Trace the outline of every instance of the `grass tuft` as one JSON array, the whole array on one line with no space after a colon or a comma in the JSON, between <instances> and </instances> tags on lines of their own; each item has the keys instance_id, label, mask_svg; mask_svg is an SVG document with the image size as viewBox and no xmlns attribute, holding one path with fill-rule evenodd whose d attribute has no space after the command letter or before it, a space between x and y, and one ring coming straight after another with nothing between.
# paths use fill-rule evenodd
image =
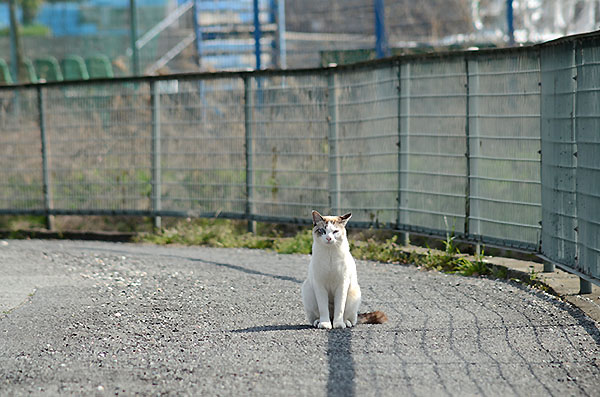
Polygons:
<instances>
[{"instance_id":1,"label":"grass tuft","mask_svg":"<svg viewBox=\"0 0 600 397\"><path fill-rule=\"evenodd\" d=\"M138 237L137 241L164 245L169 244L196 245L231 248L236 247L271 250L284 254L310 254L312 247L312 234L310 229L294 230L285 233L271 225L259 225L257 235L246 231L246 222L217 219L187 219L175 223L169 227L157 232L143 234ZM471 259L460 252L453 235L448 235L443 243L444 251L428 249L427 254L419 254L415 252L409 252L397 242L398 236L394 235L388 238L378 238L374 235L361 242L350 238L349 244L352 254L356 259L369 260L380 262L402 264L412 264L424 269L472 277L486 277L496 279L509 280L509 273L506 267L485 263L483 253ZM530 275L520 282L542 290L547 291L548 287L542 283L539 276L532 270Z\"/></svg>"},{"instance_id":2,"label":"grass tuft","mask_svg":"<svg viewBox=\"0 0 600 397\"><path fill-rule=\"evenodd\" d=\"M275 239L274 243L273 248L276 252L284 254L291 254L295 253L304 254L310 254L312 249L312 230L299 231L294 237L284 238L280 237Z\"/></svg>"},{"instance_id":3,"label":"grass tuft","mask_svg":"<svg viewBox=\"0 0 600 397\"><path fill-rule=\"evenodd\" d=\"M397 237L396 235L382 241L379 241L374 238L368 238L365 242L361 242L352 240L349 242L352 255L357 259L370 260L391 263L398 263L405 264L409 263L409 256L397 242Z\"/></svg>"}]
</instances>

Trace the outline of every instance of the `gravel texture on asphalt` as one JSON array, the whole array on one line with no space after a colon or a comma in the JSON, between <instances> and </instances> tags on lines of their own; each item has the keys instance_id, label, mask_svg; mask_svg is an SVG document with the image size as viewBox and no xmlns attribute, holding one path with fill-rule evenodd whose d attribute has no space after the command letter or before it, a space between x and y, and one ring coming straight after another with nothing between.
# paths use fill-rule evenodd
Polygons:
<instances>
[{"instance_id":1,"label":"gravel texture on asphalt","mask_svg":"<svg viewBox=\"0 0 600 397\"><path fill-rule=\"evenodd\" d=\"M329 395L334 396L407 395L523 395L597 395L600 388L600 332L597 324L577 309L551 296L514 283L420 271L417 267L358 261L357 268L363 295L362 311L383 310L391 321L382 325L360 325L352 329L325 331L307 326L300 297L300 285L307 272L308 255L284 255L258 250L160 246L76 241L0 241L0 395L133 395Z\"/></svg>"}]
</instances>

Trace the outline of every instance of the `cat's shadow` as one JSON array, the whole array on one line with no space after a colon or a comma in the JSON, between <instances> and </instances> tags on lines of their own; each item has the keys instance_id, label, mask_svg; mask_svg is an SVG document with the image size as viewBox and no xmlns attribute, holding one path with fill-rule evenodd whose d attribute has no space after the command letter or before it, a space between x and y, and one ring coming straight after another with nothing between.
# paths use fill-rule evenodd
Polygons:
<instances>
[{"instance_id":1,"label":"cat's shadow","mask_svg":"<svg viewBox=\"0 0 600 397\"><path fill-rule=\"evenodd\" d=\"M315 328L307 324L292 324L288 325L270 325L258 326L240 329L237 329L230 331L236 333L247 333L262 332L277 331L300 330L313 329Z\"/></svg>"}]
</instances>

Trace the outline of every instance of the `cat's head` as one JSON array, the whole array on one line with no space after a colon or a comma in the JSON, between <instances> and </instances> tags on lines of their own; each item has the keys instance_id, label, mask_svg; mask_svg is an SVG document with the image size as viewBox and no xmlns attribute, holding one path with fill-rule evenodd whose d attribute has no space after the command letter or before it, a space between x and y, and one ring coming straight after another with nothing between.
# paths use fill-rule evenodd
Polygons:
<instances>
[{"instance_id":1,"label":"cat's head","mask_svg":"<svg viewBox=\"0 0 600 397\"><path fill-rule=\"evenodd\" d=\"M335 245L340 243L346 239L346 231L345 227L348 221L351 217L351 212L341 216L322 216L319 212L312 210L313 226L313 240L325 245Z\"/></svg>"}]
</instances>

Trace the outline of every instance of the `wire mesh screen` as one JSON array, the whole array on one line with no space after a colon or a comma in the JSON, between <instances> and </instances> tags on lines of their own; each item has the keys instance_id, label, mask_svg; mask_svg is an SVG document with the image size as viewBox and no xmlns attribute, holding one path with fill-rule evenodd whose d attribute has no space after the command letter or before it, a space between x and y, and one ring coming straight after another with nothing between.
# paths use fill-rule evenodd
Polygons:
<instances>
[{"instance_id":1,"label":"wire mesh screen","mask_svg":"<svg viewBox=\"0 0 600 397\"><path fill-rule=\"evenodd\" d=\"M332 197L340 197L332 204L334 213L353 212L353 221L367 222L373 224L395 224L397 220L398 166L398 67L388 67L374 70L361 70L336 74L334 91L329 94L334 95L337 108L337 124L335 152L330 154L338 170L339 183L332 187Z\"/></svg>"},{"instance_id":2,"label":"wire mesh screen","mask_svg":"<svg viewBox=\"0 0 600 397\"><path fill-rule=\"evenodd\" d=\"M38 104L38 95L36 89L21 89L10 91L0 91L0 170L0 212L13 212L21 210L38 210L44 208L43 182L42 172L41 145Z\"/></svg>"},{"instance_id":3,"label":"wire mesh screen","mask_svg":"<svg viewBox=\"0 0 600 397\"><path fill-rule=\"evenodd\" d=\"M149 85L145 83L126 83L122 84L93 84L82 86L52 86L44 89L44 98L48 144L48 162L51 186L52 205L55 210L76 212L125 210L136 211L150 211L151 185L151 114Z\"/></svg>"},{"instance_id":4,"label":"wire mesh screen","mask_svg":"<svg viewBox=\"0 0 600 397\"><path fill-rule=\"evenodd\" d=\"M542 146L542 251L548 258L574 267L576 259L577 229L576 196L576 147L573 113L575 102L574 92L576 88L574 50L571 42L566 44L549 46L541 49L542 81L542 104L541 108L542 126L541 130Z\"/></svg>"},{"instance_id":5,"label":"wire mesh screen","mask_svg":"<svg viewBox=\"0 0 600 397\"><path fill-rule=\"evenodd\" d=\"M402 64L401 74L400 135L400 223L427 229L454 231L464 233L466 198L466 174L467 170L466 151L466 73L464 59L459 57L433 60L416 60Z\"/></svg>"},{"instance_id":6,"label":"wire mesh screen","mask_svg":"<svg viewBox=\"0 0 600 397\"><path fill-rule=\"evenodd\" d=\"M193 1L178 1L177 3L173 2L164 7L164 14L159 14L156 7L137 7L137 15L139 28L136 43L140 66L139 74L150 75L197 71L199 70L197 50L193 44L195 40L195 35L193 19ZM130 47L126 52L129 58L133 57L133 52ZM129 74L134 74L132 69ZM149 24L150 20L155 22Z\"/></svg>"},{"instance_id":7,"label":"wire mesh screen","mask_svg":"<svg viewBox=\"0 0 600 397\"><path fill-rule=\"evenodd\" d=\"M579 250L578 257L580 272L600 278L600 113L600 42L597 38L583 43L576 56L577 74L576 121L577 159L577 176L576 180L578 235Z\"/></svg>"},{"instance_id":8,"label":"wire mesh screen","mask_svg":"<svg viewBox=\"0 0 600 397\"><path fill-rule=\"evenodd\" d=\"M590 35L530 48L411 57L340 68L272 72L203 74L0 87L0 213L47 214L101 214L211 216L285 222L309 222L311 208L327 213L354 212L353 222L439 236L450 231L469 239L538 253L541 232L541 252L553 261L600 280L600 186L600 50L599 35Z\"/></svg>"},{"instance_id":9,"label":"wire mesh screen","mask_svg":"<svg viewBox=\"0 0 600 397\"><path fill-rule=\"evenodd\" d=\"M321 75L303 75L305 76L265 77L251 78L248 100L252 111L248 126L251 135L252 159L249 167L253 175L251 202L254 214L267 217L302 218L310 219L311 208L324 211L329 207L328 195L327 88L326 76Z\"/></svg>"},{"instance_id":10,"label":"wire mesh screen","mask_svg":"<svg viewBox=\"0 0 600 397\"><path fill-rule=\"evenodd\" d=\"M385 1L385 11L386 25L390 44L414 41L431 42L436 42L442 37L467 33L474 29L472 18L476 12L472 7L471 2L458 0L452 0L421 2L416 2L408 0Z\"/></svg>"},{"instance_id":11,"label":"wire mesh screen","mask_svg":"<svg viewBox=\"0 0 600 397\"><path fill-rule=\"evenodd\" d=\"M494 239L511 240L537 247L540 240L541 199L540 194L540 114L539 59L535 52L520 52L507 55L480 57L469 61L469 116L470 206L469 233Z\"/></svg>"},{"instance_id":12,"label":"wire mesh screen","mask_svg":"<svg viewBox=\"0 0 600 397\"><path fill-rule=\"evenodd\" d=\"M197 216L209 214L244 214L246 198L244 107L244 87L243 80L239 78L225 78L202 80L165 80L156 82L155 89L160 97L160 148L161 196L160 205L162 210L182 212Z\"/></svg>"},{"instance_id":13,"label":"wire mesh screen","mask_svg":"<svg viewBox=\"0 0 600 397\"><path fill-rule=\"evenodd\" d=\"M22 45L25 58L30 60L37 73L37 78L43 78L47 81L84 78L78 73L74 75L69 72L72 68L66 65L73 56L81 60L81 67L92 77L107 77L105 70L109 70L110 75L133 75L132 58L127 55L127 49L131 47L131 23L130 2L115 0L96 1L90 0L81 0L76 2L39 2L39 9L29 19L26 12L21 19L22 24L36 26L35 34L23 36ZM169 12L167 2L154 0L138 0L136 12L137 38L159 23ZM144 50L143 58L155 57L158 52L164 50L158 43L150 43ZM9 55L10 41L8 35L0 38L0 53ZM43 70L48 67L53 70L50 76ZM29 10L36 8L24 7ZM61 77L56 76L57 71Z\"/></svg>"},{"instance_id":14,"label":"wire mesh screen","mask_svg":"<svg viewBox=\"0 0 600 397\"><path fill-rule=\"evenodd\" d=\"M357 59L363 60L373 58L369 54L375 46L375 18L373 0L339 0L318 2L314 1L297 0L295 1L286 1L286 29L285 36L287 44L287 56L288 65L295 67L311 67L322 65L325 59L333 63L339 63L347 57L353 57L352 51L348 54L347 50L359 50Z\"/></svg>"}]
</instances>

